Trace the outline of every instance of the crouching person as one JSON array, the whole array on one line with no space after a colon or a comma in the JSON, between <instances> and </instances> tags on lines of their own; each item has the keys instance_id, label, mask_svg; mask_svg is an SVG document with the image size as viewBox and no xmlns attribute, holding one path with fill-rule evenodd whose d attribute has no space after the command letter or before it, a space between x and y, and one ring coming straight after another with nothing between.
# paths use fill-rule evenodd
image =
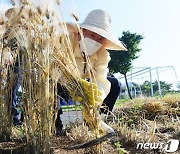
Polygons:
<instances>
[{"instance_id":1,"label":"crouching person","mask_svg":"<svg viewBox=\"0 0 180 154\"><path fill-rule=\"evenodd\" d=\"M107 106L108 109L102 109L103 113L107 115L108 111L112 111L113 107L118 96L120 91L120 88L119 83L117 79L113 77L107 77L108 71L108 64L111 58L110 57L109 53L106 49L116 50L121 51L125 51L127 50L124 46L119 40L114 38L109 34L109 30L111 23L111 19L107 12L106 12L102 10L92 10L88 15L82 24L80 24L80 27L82 31L82 36L79 32L78 29L75 25L68 23L67 22L67 26L72 47L77 65L80 74L83 80L84 79L89 78L88 70L91 68L89 67L93 68L93 74L95 75L96 81L98 88L98 90L102 92L102 96L101 99L104 100L103 103L104 106ZM86 58L86 54L89 58L91 66L88 66L86 62ZM84 48L85 45L85 50Z\"/></svg>"}]
</instances>

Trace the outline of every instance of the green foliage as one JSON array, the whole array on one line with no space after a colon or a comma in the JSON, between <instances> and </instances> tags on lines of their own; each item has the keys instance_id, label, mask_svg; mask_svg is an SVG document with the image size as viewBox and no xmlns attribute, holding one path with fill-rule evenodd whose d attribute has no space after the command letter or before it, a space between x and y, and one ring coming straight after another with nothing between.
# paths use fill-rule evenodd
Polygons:
<instances>
[{"instance_id":1,"label":"green foliage","mask_svg":"<svg viewBox=\"0 0 180 154\"><path fill-rule=\"evenodd\" d=\"M143 84L142 86L141 84L141 87L142 93L146 95L146 96L150 96L151 94L151 85L149 81L145 81Z\"/></svg>"},{"instance_id":2,"label":"green foliage","mask_svg":"<svg viewBox=\"0 0 180 154\"><path fill-rule=\"evenodd\" d=\"M121 148L121 146L120 141L116 141L115 144L117 148L118 154L128 154L128 152L123 148Z\"/></svg>"},{"instance_id":3,"label":"green foliage","mask_svg":"<svg viewBox=\"0 0 180 154\"><path fill-rule=\"evenodd\" d=\"M178 82L177 88L180 90L180 82Z\"/></svg>"},{"instance_id":4,"label":"green foliage","mask_svg":"<svg viewBox=\"0 0 180 154\"><path fill-rule=\"evenodd\" d=\"M163 95L165 95L168 91L169 93L172 86L172 84L170 84L164 81L160 81L161 90ZM148 95L146 96L150 96L151 88L150 82L149 81L145 81L141 87L143 94ZM155 95L159 95L158 81L157 80L151 84L153 84L153 90Z\"/></svg>"},{"instance_id":5,"label":"green foliage","mask_svg":"<svg viewBox=\"0 0 180 154\"><path fill-rule=\"evenodd\" d=\"M141 110L143 105L142 100L138 99L134 100L136 101L136 103L132 108L130 112L135 113L139 112L140 108Z\"/></svg>"},{"instance_id":6,"label":"green foliage","mask_svg":"<svg viewBox=\"0 0 180 154\"><path fill-rule=\"evenodd\" d=\"M81 105L62 105L61 107L63 112L70 111L79 111L83 108L82 107Z\"/></svg>"},{"instance_id":7,"label":"green foliage","mask_svg":"<svg viewBox=\"0 0 180 154\"><path fill-rule=\"evenodd\" d=\"M109 64L109 69L111 73L115 73L119 72L125 76L125 80L128 91L129 98L132 99L132 97L129 90L128 85L127 79L126 77L126 73L129 72L132 66L132 61L139 57L136 54L142 50L138 47L138 46L140 42L143 38L144 37L140 35L135 33L133 34L128 31L124 31L123 34L124 35L120 38L118 39L121 41L125 44L128 51L110 51L111 60Z\"/></svg>"},{"instance_id":8,"label":"green foliage","mask_svg":"<svg viewBox=\"0 0 180 154\"><path fill-rule=\"evenodd\" d=\"M172 84L170 84L164 81L160 81L161 89L161 90L165 93L169 91L170 91L170 90L172 86ZM158 81L156 80L153 84L153 89L154 91L158 91Z\"/></svg>"},{"instance_id":9,"label":"green foliage","mask_svg":"<svg viewBox=\"0 0 180 154\"><path fill-rule=\"evenodd\" d=\"M127 99L118 99L115 104L115 107L119 107L123 104L131 100Z\"/></svg>"},{"instance_id":10,"label":"green foliage","mask_svg":"<svg viewBox=\"0 0 180 154\"><path fill-rule=\"evenodd\" d=\"M111 51L110 49L111 62L110 60L109 66L110 72L114 73L119 72L122 74L126 74L131 69L132 65L132 61L137 58L138 58L137 53L141 51L142 50L138 47L140 42L143 38L144 37L140 35L135 33L133 34L128 31L124 31L123 34L124 35L120 38L118 39L121 41L125 44L128 51Z\"/></svg>"}]
</instances>

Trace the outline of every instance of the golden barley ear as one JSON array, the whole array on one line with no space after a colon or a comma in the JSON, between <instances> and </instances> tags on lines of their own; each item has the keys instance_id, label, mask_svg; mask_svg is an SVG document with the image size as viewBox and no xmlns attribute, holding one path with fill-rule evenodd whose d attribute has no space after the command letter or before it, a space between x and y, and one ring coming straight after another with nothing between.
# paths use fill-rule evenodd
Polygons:
<instances>
[{"instance_id":1,"label":"golden barley ear","mask_svg":"<svg viewBox=\"0 0 180 154\"><path fill-rule=\"evenodd\" d=\"M59 6L60 5L60 1L62 0L56 0L56 2Z\"/></svg>"},{"instance_id":2,"label":"golden barley ear","mask_svg":"<svg viewBox=\"0 0 180 154\"><path fill-rule=\"evenodd\" d=\"M67 28L64 21L61 21L52 9L46 9L44 13L41 8L36 7L27 0L21 0L21 4L14 8L12 15L5 24L6 31L10 30L7 36L7 43L14 38L15 38L18 43L17 50L14 50L18 58L19 65L18 66L22 72L22 100L24 104L25 115L24 118L24 126L26 139L32 146L36 147L34 153L48 153L50 150L50 142L54 132L55 122L57 114L57 84L59 83L65 87L69 92L73 92L74 96L82 98L81 104L83 115L83 117L91 128L91 133L86 134L93 138L101 138L103 134L99 125L99 120L98 106L93 96L91 103L88 96L84 90L83 81L78 70L72 44L71 43L70 37L67 33ZM0 83L5 83L6 87L3 92L0 90L0 95L7 93L9 94L13 85L7 80L8 76L7 69L9 67L4 67L1 71L5 78L3 80L0 76ZM95 78L91 66L88 72L91 81ZM9 46L1 45L0 50L0 55L4 49ZM90 81L88 88L93 89L93 85ZM78 17L73 14L75 21L78 21ZM90 61L87 57L87 65L90 66ZM56 1L59 6L61 1ZM11 70L10 72L14 75L16 74ZM12 47L13 43L7 44ZM9 111L6 115L10 116ZM92 90L92 96L95 94ZM0 106L0 110L4 106ZM10 123L9 131L11 127L11 123ZM0 99L5 97L3 95ZM0 122L0 129L2 125ZM53 76L58 76L57 78ZM13 77L11 79L13 82Z\"/></svg>"},{"instance_id":3,"label":"golden barley ear","mask_svg":"<svg viewBox=\"0 0 180 154\"><path fill-rule=\"evenodd\" d=\"M15 1L14 0L10 0L11 3L14 7L15 5Z\"/></svg>"},{"instance_id":4,"label":"golden barley ear","mask_svg":"<svg viewBox=\"0 0 180 154\"><path fill-rule=\"evenodd\" d=\"M79 18L77 16L77 14L76 16L73 12L72 15L72 17L77 21L79 21Z\"/></svg>"},{"instance_id":5,"label":"golden barley ear","mask_svg":"<svg viewBox=\"0 0 180 154\"><path fill-rule=\"evenodd\" d=\"M3 15L1 13L0 16L0 25L3 25L5 23L5 19Z\"/></svg>"}]
</instances>

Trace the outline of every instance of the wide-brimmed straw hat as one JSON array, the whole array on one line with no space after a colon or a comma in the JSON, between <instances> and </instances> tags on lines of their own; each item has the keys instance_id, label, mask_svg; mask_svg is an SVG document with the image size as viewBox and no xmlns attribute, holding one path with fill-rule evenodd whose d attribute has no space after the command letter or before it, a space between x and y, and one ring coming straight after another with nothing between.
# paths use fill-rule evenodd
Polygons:
<instances>
[{"instance_id":1,"label":"wide-brimmed straw hat","mask_svg":"<svg viewBox=\"0 0 180 154\"><path fill-rule=\"evenodd\" d=\"M97 9L99 10L94 10L89 13L86 18L82 24L80 24L80 27L91 31L97 33L97 34L102 36L102 37L106 38L105 43L106 44L105 47L106 49L117 50L122 50L126 51L127 50L125 46L122 42L115 38L110 35L109 31L111 24L111 18L109 14L102 10ZM69 28L75 28L72 24L68 23L67 26Z\"/></svg>"}]
</instances>

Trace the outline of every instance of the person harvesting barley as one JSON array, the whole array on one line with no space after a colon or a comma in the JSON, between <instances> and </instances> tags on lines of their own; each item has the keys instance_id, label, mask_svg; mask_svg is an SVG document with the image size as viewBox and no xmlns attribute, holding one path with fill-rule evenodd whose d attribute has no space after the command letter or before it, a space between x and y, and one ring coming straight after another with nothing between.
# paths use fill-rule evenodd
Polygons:
<instances>
[{"instance_id":1,"label":"person harvesting barley","mask_svg":"<svg viewBox=\"0 0 180 154\"><path fill-rule=\"evenodd\" d=\"M111 58L107 49L122 51L126 51L127 50L121 41L114 38L109 34L109 30L111 23L111 18L109 14L103 10L97 9L99 10L94 10L89 13L83 23L78 26L77 24L67 23L67 26L71 43L73 50L78 69L82 78L85 79L89 79L91 76L92 82L97 83L97 87L93 90L97 90L97 91L102 94L98 96L101 102L104 102L100 106L104 106L101 110L102 114L106 114L110 111L112 111L113 107L118 96L120 91L120 85L118 81L115 77L111 77L107 76L108 72L108 64ZM82 82L87 88L88 86L87 81ZM89 71L91 67L93 70ZM88 62L89 59L89 64Z\"/></svg>"}]
</instances>

